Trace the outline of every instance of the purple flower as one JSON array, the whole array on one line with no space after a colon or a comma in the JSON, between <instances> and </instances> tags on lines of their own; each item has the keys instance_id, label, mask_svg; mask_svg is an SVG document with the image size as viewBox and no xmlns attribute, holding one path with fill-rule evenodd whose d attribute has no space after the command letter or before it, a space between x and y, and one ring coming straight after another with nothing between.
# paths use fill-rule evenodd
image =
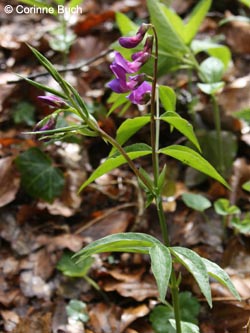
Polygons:
<instances>
[{"instance_id":1,"label":"purple flower","mask_svg":"<svg viewBox=\"0 0 250 333\"><path fill-rule=\"evenodd\" d=\"M153 42L153 36L149 36L146 40L144 47L145 48L141 51L134 53L131 57L133 61L137 61L144 63L150 58L152 52Z\"/></svg>"},{"instance_id":2,"label":"purple flower","mask_svg":"<svg viewBox=\"0 0 250 333\"><path fill-rule=\"evenodd\" d=\"M125 48L133 48L137 46L143 39L150 26L149 24L142 24L139 29L135 36L127 37L120 37L119 40L120 45Z\"/></svg>"},{"instance_id":3,"label":"purple flower","mask_svg":"<svg viewBox=\"0 0 250 333\"><path fill-rule=\"evenodd\" d=\"M145 75L143 74L138 74L140 75L130 76L128 81L126 81L126 76L124 77L117 78L109 82L107 85L110 88L115 92L118 93L123 93L127 92L136 88L144 81L145 77Z\"/></svg>"},{"instance_id":4,"label":"purple flower","mask_svg":"<svg viewBox=\"0 0 250 333\"><path fill-rule=\"evenodd\" d=\"M41 127L40 128L41 124L42 121L41 121L35 126L34 131L40 131L38 132L43 131L52 130L54 129L56 125L57 117L50 117L48 121Z\"/></svg>"},{"instance_id":5,"label":"purple flower","mask_svg":"<svg viewBox=\"0 0 250 333\"><path fill-rule=\"evenodd\" d=\"M134 104L144 105L145 104L149 102L152 89L152 85L145 81L137 88L133 90L132 91L128 97L129 100Z\"/></svg>"},{"instance_id":6,"label":"purple flower","mask_svg":"<svg viewBox=\"0 0 250 333\"><path fill-rule=\"evenodd\" d=\"M68 107L68 106L65 101L64 101L60 98L56 96L51 95L49 96L38 96L38 100L39 99L48 105L54 108L63 109L67 109Z\"/></svg>"}]
</instances>

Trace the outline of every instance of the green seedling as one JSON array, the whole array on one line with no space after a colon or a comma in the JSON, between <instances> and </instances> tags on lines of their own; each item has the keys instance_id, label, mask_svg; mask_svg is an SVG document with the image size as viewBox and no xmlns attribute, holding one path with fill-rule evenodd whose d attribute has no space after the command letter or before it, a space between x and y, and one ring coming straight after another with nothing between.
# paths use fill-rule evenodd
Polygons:
<instances>
[{"instance_id":1,"label":"green seedling","mask_svg":"<svg viewBox=\"0 0 250 333\"><path fill-rule=\"evenodd\" d=\"M207 215L205 214L205 210L211 207L212 205L210 201L205 197L203 195L190 193L185 193L182 195L182 199L186 206L192 209L201 213L207 223L208 221L209 223Z\"/></svg>"}]
</instances>

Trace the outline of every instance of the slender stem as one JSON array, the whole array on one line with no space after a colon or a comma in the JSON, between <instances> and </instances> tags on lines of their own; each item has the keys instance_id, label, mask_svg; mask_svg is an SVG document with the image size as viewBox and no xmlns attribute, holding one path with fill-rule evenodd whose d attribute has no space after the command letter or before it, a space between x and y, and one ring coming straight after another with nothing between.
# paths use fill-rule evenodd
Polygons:
<instances>
[{"instance_id":1,"label":"slender stem","mask_svg":"<svg viewBox=\"0 0 250 333\"><path fill-rule=\"evenodd\" d=\"M107 133L100 128L96 129L101 137L105 140L107 141L120 152L127 162L129 166L134 173L145 185L152 193L153 191L152 185L149 182L144 176L136 167L134 163L126 152L120 144L113 138Z\"/></svg>"},{"instance_id":2,"label":"slender stem","mask_svg":"<svg viewBox=\"0 0 250 333\"><path fill-rule=\"evenodd\" d=\"M216 136L218 145L218 152L219 166L219 170L223 175L224 169L223 148L222 144L221 125L220 113L217 101L215 96L213 95L211 95L212 102L213 104L214 116L214 120L216 132Z\"/></svg>"},{"instance_id":3,"label":"slender stem","mask_svg":"<svg viewBox=\"0 0 250 333\"><path fill-rule=\"evenodd\" d=\"M158 156L159 138L160 130L159 107L159 97L157 93L157 79L158 57L158 40L156 31L154 27L152 27L155 39L155 54L154 69L152 85L151 106L151 120L150 124L151 134L152 160L154 178L155 194L156 192L155 198L158 216L162 234L164 245L170 246L170 244L166 221L165 215L164 213L161 195L158 188L159 172L159 160ZM178 293L179 289L174 269L174 266L172 266L170 281L171 281L170 286L174 310L174 313L176 325L176 332L181 333L181 319L179 301L179 297Z\"/></svg>"}]
</instances>

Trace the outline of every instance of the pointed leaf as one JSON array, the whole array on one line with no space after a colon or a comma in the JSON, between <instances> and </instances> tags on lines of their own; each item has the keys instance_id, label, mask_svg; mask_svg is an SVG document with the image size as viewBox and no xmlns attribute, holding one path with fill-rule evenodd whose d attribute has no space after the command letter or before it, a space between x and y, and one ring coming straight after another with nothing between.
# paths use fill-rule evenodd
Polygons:
<instances>
[{"instance_id":1,"label":"pointed leaf","mask_svg":"<svg viewBox=\"0 0 250 333\"><path fill-rule=\"evenodd\" d=\"M152 271L156 280L158 288L160 299L160 301L164 303L167 291L172 268L172 259L170 253L170 252L167 247L163 246L163 245L158 244L150 248L149 253L151 260L151 265Z\"/></svg>"},{"instance_id":2,"label":"pointed leaf","mask_svg":"<svg viewBox=\"0 0 250 333\"><path fill-rule=\"evenodd\" d=\"M178 33L179 37L185 42L185 26L181 18L176 14L172 8L170 8L163 4L160 4L160 6L165 15L168 19L176 33Z\"/></svg>"},{"instance_id":3,"label":"pointed leaf","mask_svg":"<svg viewBox=\"0 0 250 333\"><path fill-rule=\"evenodd\" d=\"M94 254L106 252L131 252L148 254L151 247L155 245L162 245L160 241L153 237L149 235L142 233L138 233L129 232L125 233L119 233L111 235L105 237L92 242L84 248L75 254L74 257L78 263L84 260L88 257Z\"/></svg>"},{"instance_id":4,"label":"pointed leaf","mask_svg":"<svg viewBox=\"0 0 250 333\"><path fill-rule=\"evenodd\" d=\"M213 178L221 183L226 187L229 188L229 186L225 180L223 178L215 169L212 165L199 154L192 149L184 146L174 145L167 147L159 150L159 152L172 157L175 158L183 163L188 165L197 170Z\"/></svg>"},{"instance_id":5,"label":"pointed leaf","mask_svg":"<svg viewBox=\"0 0 250 333\"><path fill-rule=\"evenodd\" d=\"M181 133L189 140L190 140L199 151L201 151L201 150L200 146L193 129L192 125L185 119L181 117L176 113L172 112L167 112L163 114L160 119L168 123L175 128Z\"/></svg>"},{"instance_id":6,"label":"pointed leaf","mask_svg":"<svg viewBox=\"0 0 250 333\"><path fill-rule=\"evenodd\" d=\"M165 14L158 0L147 0L147 4L152 24L154 25L159 37L159 47L163 50L171 54L177 53L183 54L189 51L188 50L181 38L177 33L174 28L170 21Z\"/></svg>"},{"instance_id":7,"label":"pointed leaf","mask_svg":"<svg viewBox=\"0 0 250 333\"><path fill-rule=\"evenodd\" d=\"M120 12L116 12L116 22L122 35L130 35L134 34L138 31L139 27L139 26L135 24L132 20L128 19L130 18L124 14Z\"/></svg>"},{"instance_id":8,"label":"pointed leaf","mask_svg":"<svg viewBox=\"0 0 250 333\"><path fill-rule=\"evenodd\" d=\"M108 158L102 163L82 185L79 190L80 191L81 191L88 185L96 179L122 165L126 163L127 162L123 156L116 154ZM144 144L136 144L128 147L126 147L130 149L126 149L127 153L131 160L144 156L151 154L151 149L148 145Z\"/></svg>"},{"instance_id":9,"label":"pointed leaf","mask_svg":"<svg viewBox=\"0 0 250 333\"><path fill-rule=\"evenodd\" d=\"M150 122L150 117L148 116L144 116L142 117L137 117L130 119L126 119L121 125L118 129L116 135L116 141L121 145L122 145L139 130L145 125ZM113 147L109 155L110 156L117 150Z\"/></svg>"},{"instance_id":10,"label":"pointed leaf","mask_svg":"<svg viewBox=\"0 0 250 333\"><path fill-rule=\"evenodd\" d=\"M208 260L209 259L202 258L203 261L206 267L208 273L211 277L215 279L221 284L228 288L229 290L236 299L240 301L242 299L241 298L236 289L232 283L229 276L228 275L221 267L214 263Z\"/></svg>"},{"instance_id":11,"label":"pointed leaf","mask_svg":"<svg viewBox=\"0 0 250 333\"><path fill-rule=\"evenodd\" d=\"M201 0L203 1L199 1L197 5L195 6L188 19L188 23L185 26L185 30L184 28L185 33L185 37L184 39L186 44L189 44L198 32L199 28L205 17L211 5L212 0Z\"/></svg>"},{"instance_id":12,"label":"pointed leaf","mask_svg":"<svg viewBox=\"0 0 250 333\"><path fill-rule=\"evenodd\" d=\"M170 248L171 253L175 256L178 262L185 266L188 271L192 274L199 286L207 301L211 308L212 306L211 289L210 289L208 273L206 269L206 267L201 257L193 251L189 249L181 247L174 247Z\"/></svg>"},{"instance_id":13,"label":"pointed leaf","mask_svg":"<svg viewBox=\"0 0 250 333\"><path fill-rule=\"evenodd\" d=\"M64 99L68 99L67 98L65 94L58 91L42 84L38 82L32 80L28 78L24 77L20 75L17 75L21 78L30 84L41 90L46 91L52 94L62 98Z\"/></svg>"},{"instance_id":14,"label":"pointed leaf","mask_svg":"<svg viewBox=\"0 0 250 333\"><path fill-rule=\"evenodd\" d=\"M160 100L166 112L167 111L173 111L173 113L176 109L176 95L173 89L167 86L160 85L159 88L159 92Z\"/></svg>"},{"instance_id":15,"label":"pointed leaf","mask_svg":"<svg viewBox=\"0 0 250 333\"><path fill-rule=\"evenodd\" d=\"M16 163L21 174L21 179L23 186L28 193L32 196L41 198L46 201L52 202L54 198L58 197L62 192L64 185L64 179L63 174L60 169L53 167L52 162L47 155L37 148L30 148L30 149L19 155L16 160Z\"/></svg>"}]
</instances>

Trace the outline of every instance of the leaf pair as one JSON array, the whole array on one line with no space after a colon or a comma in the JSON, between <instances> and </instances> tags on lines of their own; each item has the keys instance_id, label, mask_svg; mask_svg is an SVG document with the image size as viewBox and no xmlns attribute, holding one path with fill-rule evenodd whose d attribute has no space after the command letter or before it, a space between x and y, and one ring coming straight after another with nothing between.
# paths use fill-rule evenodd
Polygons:
<instances>
[{"instance_id":1,"label":"leaf pair","mask_svg":"<svg viewBox=\"0 0 250 333\"><path fill-rule=\"evenodd\" d=\"M204 258L202 258L192 250L181 247L166 247L157 239L149 235L141 233L135 233L130 232L126 233L120 233L108 236L93 242L77 253L74 256L78 264L93 254L105 252L127 252L149 254L151 261L151 266L158 288L160 301L165 303L165 299L171 273L172 269L172 256L175 261L181 264L192 274L210 306L212 306L211 290L209 283L209 276L213 277L223 285L228 288L233 295L238 299L240 298L236 290L225 271L224 271L216 264Z\"/></svg>"}]
</instances>

